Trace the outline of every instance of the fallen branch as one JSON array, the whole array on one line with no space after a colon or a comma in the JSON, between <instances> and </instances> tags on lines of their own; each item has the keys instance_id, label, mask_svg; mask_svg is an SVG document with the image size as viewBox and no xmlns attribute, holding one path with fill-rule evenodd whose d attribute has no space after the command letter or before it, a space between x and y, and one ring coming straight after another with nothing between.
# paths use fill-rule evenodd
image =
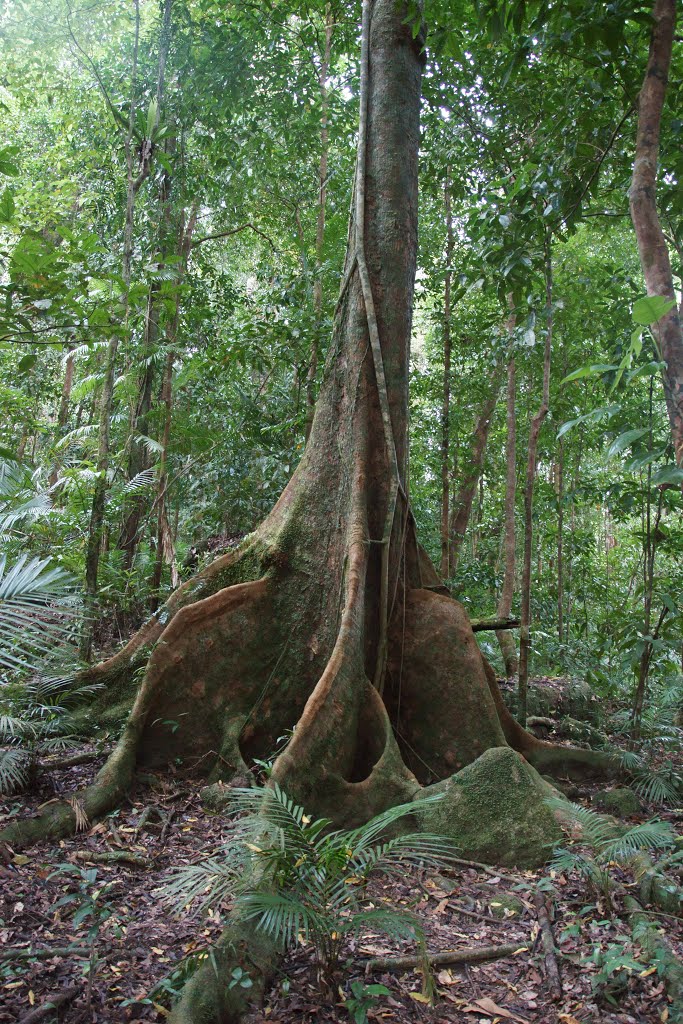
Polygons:
<instances>
[{"instance_id":1,"label":"fallen branch","mask_svg":"<svg viewBox=\"0 0 683 1024\"><path fill-rule=\"evenodd\" d=\"M472 619L471 624L473 632L484 631L498 631L516 628L520 626L520 621L518 618L504 617L505 618L479 619Z\"/></svg>"},{"instance_id":2,"label":"fallen branch","mask_svg":"<svg viewBox=\"0 0 683 1024\"><path fill-rule=\"evenodd\" d=\"M562 983L557 960L554 940L552 929L543 895L538 891L534 893L533 900L541 933L546 975L553 1000L559 1002L562 998Z\"/></svg>"},{"instance_id":3,"label":"fallen branch","mask_svg":"<svg viewBox=\"0 0 683 1024\"><path fill-rule=\"evenodd\" d=\"M427 953L424 957L412 955L393 957L379 957L370 959L366 963L366 971L379 970L387 970L391 971L411 969L420 966L425 959L433 966L476 963L486 961L505 958L527 948L516 943L485 947L472 947L456 950L437 953Z\"/></svg>"},{"instance_id":4,"label":"fallen branch","mask_svg":"<svg viewBox=\"0 0 683 1024\"><path fill-rule=\"evenodd\" d=\"M48 959L55 957L78 957L89 958L90 954L90 947L70 946L68 947L57 947L49 949L44 948L35 950L28 948L10 948L0 953L0 963L4 963L8 961L31 959L39 960Z\"/></svg>"},{"instance_id":5,"label":"fallen branch","mask_svg":"<svg viewBox=\"0 0 683 1024\"><path fill-rule=\"evenodd\" d=\"M40 770L61 769L91 763L107 756L111 753L112 748L108 748L100 751L87 751L61 757L54 757L45 759L39 762Z\"/></svg>"},{"instance_id":6,"label":"fallen branch","mask_svg":"<svg viewBox=\"0 0 683 1024\"><path fill-rule=\"evenodd\" d=\"M35 1022L40 1021L54 1010L62 1006L76 997L80 990L80 986L73 986L53 996L44 1003L39 1006L34 1008L27 1014L19 1020L18 1024L35 1024Z\"/></svg>"},{"instance_id":7,"label":"fallen branch","mask_svg":"<svg viewBox=\"0 0 683 1024\"><path fill-rule=\"evenodd\" d=\"M124 850L100 852L81 850L76 852L76 859L87 862L107 864L110 863L129 863L141 867L149 868L153 866L152 860L139 854Z\"/></svg>"}]
</instances>

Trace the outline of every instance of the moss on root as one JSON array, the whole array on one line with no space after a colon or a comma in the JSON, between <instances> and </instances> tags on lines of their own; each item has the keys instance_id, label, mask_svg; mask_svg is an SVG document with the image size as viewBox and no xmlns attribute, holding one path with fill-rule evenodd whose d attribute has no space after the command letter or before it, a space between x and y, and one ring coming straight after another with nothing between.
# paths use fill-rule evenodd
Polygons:
<instances>
[{"instance_id":1,"label":"moss on root","mask_svg":"<svg viewBox=\"0 0 683 1024\"><path fill-rule=\"evenodd\" d=\"M185 986L179 1001L168 1019L170 1024L238 1024L251 1005L261 1000L266 986L274 972L281 954L275 943L252 923L235 921L229 924L208 957ZM238 966L253 984L247 990L239 985L229 987L231 973Z\"/></svg>"},{"instance_id":2,"label":"moss on root","mask_svg":"<svg viewBox=\"0 0 683 1024\"><path fill-rule=\"evenodd\" d=\"M561 832L553 814L545 802L548 787L529 764L509 747L490 748L474 762L445 781L426 788L417 798L435 793L444 793L444 799L426 809L421 816L421 827L427 831L451 836L456 842L461 856L483 862L534 868L547 861L553 845L561 838Z\"/></svg>"}]
</instances>

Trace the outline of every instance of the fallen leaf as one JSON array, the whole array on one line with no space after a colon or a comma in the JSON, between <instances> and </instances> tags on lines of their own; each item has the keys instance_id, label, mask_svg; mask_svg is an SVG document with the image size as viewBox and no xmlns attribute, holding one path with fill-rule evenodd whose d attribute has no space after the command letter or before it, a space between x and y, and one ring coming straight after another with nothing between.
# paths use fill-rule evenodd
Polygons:
<instances>
[{"instance_id":1,"label":"fallen leaf","mask_svg":"<svg viewBox=\"0 0 683 1024\"><path fill-rule=\"evenodd\" d=\"M486 1012L490 1014L519 1022L519 1024L529 1024L528 1020L498 1005L491 999L487 997L482 997L474 1001L475 1005Z\"/></svg>"},{"instance_id":2,"label":"fallen leaf","mask_svg":"<svg viewBox=\"0 0 683 1024\"><path fill-rule=\"evenodd\" d=\"M431 1005L431 1001L430 997L419 992L410 992L409 994L410 998L417 1002L427 1005Z\"/></svg>"},{"instance_id":3,"label":"fallen leaf","mask_svg":"<svg viewBox=\"0 0 683 1024\"><path fill-rule=\"evenodd\" d=\"M34 1007L35 1001L35 995L33 991L34 990L29 990L28 997L29 1004Z\"/></svg>"}]
</instances>

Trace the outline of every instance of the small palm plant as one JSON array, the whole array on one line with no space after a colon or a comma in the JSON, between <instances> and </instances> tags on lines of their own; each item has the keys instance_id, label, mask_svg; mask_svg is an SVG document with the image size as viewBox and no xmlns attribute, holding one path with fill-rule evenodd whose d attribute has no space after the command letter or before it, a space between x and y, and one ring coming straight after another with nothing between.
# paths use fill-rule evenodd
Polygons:
<instances>
[{"instance_id":1,"label":"small palm plant","mask_svg":"<svg viewBox=\"0 0 683 1024\"><path fill-rule=\"evenodd\" d=\"M625 865L638 851L671 849L675 844L675 833L668 823L653 819L624 830L604 816L580 805L557 799L552 799L547 802L578 834L568 847L561 847L556 850L550 867L556 872L569 873L575 872L584 878L596 896L602 896L610 909L612 905L609 866L613 864ZM588 847L590 852L583 852L578 846Z\"/></svg>"},{"instance_id":2,"label":"small palm plant","mask_svg":"<svg viewBox=\"0 0 683 1024\"><path fill-rule=\"evenodd\" d=\"M98 690L101 686L79 684L72 675L51 678L40 678L8 688L8 694L0 702L0 795L8 795L27 786L35 774L39 756L63 750L76 739L68 734L68 711Z\"/></svg>"},{"instance_id":3,"label":"small palm plant","mask_svg":"<svg viewBox=\"0 0 683 1024\"><path fill-rule=\"evenodd\" d=\"M424 809L428 802L440 799L441 795L394 807L354 830L332 830L329 818L313 819L274 782L267 790L235 789L234 810L243 813L231 824L231 836L220 857L176 869L174 877L161 891L166 900L182 907L197 901L201 910L232 900L233 912L244 920L256 920L257 927L290 949L300 940L312 942L320 980L329 987L350 937L370 928L395 937L407 938L424 945L420 923L408 911L375 906L366 897L367 879L372 872L395 873L409 865L449 866L456 854L452 841L442 836L413 832L396 835L397 822Z\"/></svg>"}]
</instances>

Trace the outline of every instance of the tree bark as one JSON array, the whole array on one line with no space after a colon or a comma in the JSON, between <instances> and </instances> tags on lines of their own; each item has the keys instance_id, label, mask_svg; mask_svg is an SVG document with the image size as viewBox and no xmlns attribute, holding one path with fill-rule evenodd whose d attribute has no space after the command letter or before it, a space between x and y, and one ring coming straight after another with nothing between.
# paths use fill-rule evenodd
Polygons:
<instances>
[{"instance_id":1,"label":"tree bark","mask_svg":"<svg viewBox=\"0 0 683 1024\"><path fill-rule=\"evenodd\" d=\"M683 469L683 336L680 313L677 307L669 252L658 214L656 196L656 183L663 108L666 96L676 22L676 0L655 0L653 8L653 26L646 72L639 98L637 138L632 180L629 195L631 215L648 296L663 296L673 301L674 305L653 327L660 358L665 362L662 379L677 465Z\"/></svg>"},{"instance_id":2,"label":"tree bark","mask_svg":"<svg viewBox=\"0 0 683 1024\"><path fill-rule=\"evenodd\" d=\"M73 384L74 362L73 347L69 345L65 366L63 383L57 422L57 437L59 440L63 436L68 419L71 394ZM60 464L60 460L56 457L49 476L49 482L50 486L54 486L58 479Z\"/></svg>"},{"instance_id":3,"label":"tree bark","mask_svg":"<svg viewBox=\"0 0 683 1024\"><path fill-rule=\"evenodd\" d=\"M522 726L526 725L530 638L531 600L531 569L533 538L533 500L537 461L538 440L541 428L549 410L550 369L553 321L553 287L551 242L548 234L545 243L546 323L546 332L544 353L542 395L541 404L531 423L529 439L524 498L524 547L522 580L520 644L518 688L518 719Z\"/></svg>"},{"instance_id":4,"label":"tree bark","mask_svg":"<svg viewBox=\"0 0 683 1024\"><path fill-rule=\"evenodd\" d=\"M454 243L452 220L450 170L448 168L444 188L444 208L446 223L446 266L444 288L443 332L444 354L444 382L442 412L441 467L442 493L440 574L444 580L450 576L450 544L449 521L450 486L450 404L451 374L451 302L452 266Z\"/></svg>"},{"instance_id":5,"label":"tree bark","mask_svg":"<svg viewBox=\"0 0 683 1024\"><path fill-rule=\"evenodd\" d=\"M511 311L507 326L510 337L510 351L507 372L506 417L506 480L505 499L504 544L505 559L503 585L497 609L498 616L505 619L511 615L516 573L516 536L515 513L516 483L516 374L515 359L512 335L516 324L516 318L512 308L512 296L508 300ZM516 643L510 631L497 631L497 638L504 661L506 677L510 679L517 674L518 662Z\"/></svg>"},{"instance_id":6,"label":"tree bark","mask_svg":"<svg viewBox=\"0 0 683 1024\"><path fill-rule=\"evenodd\" d=\"M305 441L308 442L313 421L315 406L315 388L318 365L323 302L322 259L326 218L329 139L328 114L328 81L332 40L335 24L330 4L327 4L325 16L325 40L318 83L321 101L320 158L318 179L319 185L315 251L316 257L316 275L313 292L315 326L306 385L306 414Z\"/></svg>"},{"instance_id":7,"label":"tree bark","mask_svg":"<svg viewBox=\"0 0 683 1024\"><path fill-rule=\"evenodd\" d=\"M95 606L97 597L98 576L105 514L106 493L108 488L110 433L116 363L119 343L118 333L113 333L110 339L107 350L99 414L97 473L91 509L85 568L84 623L81 637L80 656L83 661L90 662L92 654ZM122 274L126 296L126 319L128 308L128 294L130 286L133 239L134 206L140 179L134 177L132 143L134 132L136 105L137 70L140 26L139 0L135 0L135 29L133 59L131 74L131 96L128 127L124 145L126 155L127 183L122 266Z\"/></svg>"},{"instance_id":8,"label":"tree bark","mask_svg":"<svg viewBox=\"0 0 683 1024\"><path fill-rule=\"evenodd\" d=\"M452 508L450 528L450 576L454 577L457 572L458 563L470 518L473 503L484 464L486 449L491 422L498 401L504 364L500 362L495 368L490 392L485 400L476 421L472 439L470 459Z\"/></svg>"}]
</instances>

